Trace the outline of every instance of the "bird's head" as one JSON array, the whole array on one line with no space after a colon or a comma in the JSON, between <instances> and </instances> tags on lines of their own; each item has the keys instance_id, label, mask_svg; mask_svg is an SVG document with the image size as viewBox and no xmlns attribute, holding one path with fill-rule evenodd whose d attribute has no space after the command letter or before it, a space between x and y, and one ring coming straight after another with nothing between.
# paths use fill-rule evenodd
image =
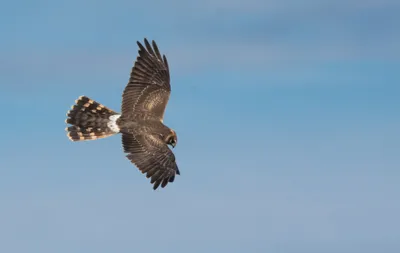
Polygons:
<instances>
[{"instance_id":1,"label":"bird's head","mask_svg":"<svg viewBox=\"0 0 400 253\"><path fill-rule=\"evenodd\" d=\"M169 135L167 135L166 142L166 144L170 145L174 148L176 146L177 142L177 136L175 131L171 129Z\"/></svg>"}]
</instances>

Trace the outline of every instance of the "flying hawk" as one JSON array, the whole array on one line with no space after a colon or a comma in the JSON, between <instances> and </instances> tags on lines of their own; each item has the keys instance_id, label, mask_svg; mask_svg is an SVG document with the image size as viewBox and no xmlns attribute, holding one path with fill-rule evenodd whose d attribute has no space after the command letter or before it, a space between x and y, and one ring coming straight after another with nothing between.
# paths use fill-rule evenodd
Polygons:
<instances>
[{"instance_id":1,"label":"flying hawk","mask_svg":"<svg viewBox=\"0 0 400 253\"><path fill-rule=\"evenodd\" d=\"M167 184L173 182L176 174L180 174L174 155L168 145L175 147L177 140L176 132L163 124L164 112L169 99L171 90L169 68L165 54L162 57L154 40L151 44L144 38L144 46L137 41L139 47L138 56L131 72L129 81L123 92L122 99L121 113L116 112L85 96L79 97L67 114L66 123L72 125L66 128L67 135L71 141L77 141L94 140L107 137L121 133L123 149L127 157L147 178L151 178L154 191L160 186L164 188Z\"/></svg>"}]
</instances>

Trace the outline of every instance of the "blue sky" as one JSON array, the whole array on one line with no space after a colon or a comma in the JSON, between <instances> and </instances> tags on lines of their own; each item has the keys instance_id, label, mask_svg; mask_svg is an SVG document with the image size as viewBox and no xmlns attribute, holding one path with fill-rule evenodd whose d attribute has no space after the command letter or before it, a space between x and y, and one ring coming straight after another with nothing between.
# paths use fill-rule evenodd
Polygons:
<instances>
[{"instance_id":1,"label":"blue sky","mask_svg":"<svg viewBox=\"0 0 400 253\"><path fill-rule=\"evenodd\" d=\"M2 115L0 174L0 252L41 252L42 253L89 252L205 252L354 253L399 252L400 137L400 46L400 4L393 0L304 1L274 0L224 0L193 2L179 0L163 1L38 1L5 1L0 11L0 87ZM65 135L65 113L79 95L86 95L116 110L120 108L121 96L137 53L136 41L145 37L156 40L162 52L166 54L170 64L173 88L164 123L178 132L179 144L174 150L182 175L161 191L153 191L149 182L124 156L119 135L93 142L71 143Z\"/></svg>"}]
</instances>

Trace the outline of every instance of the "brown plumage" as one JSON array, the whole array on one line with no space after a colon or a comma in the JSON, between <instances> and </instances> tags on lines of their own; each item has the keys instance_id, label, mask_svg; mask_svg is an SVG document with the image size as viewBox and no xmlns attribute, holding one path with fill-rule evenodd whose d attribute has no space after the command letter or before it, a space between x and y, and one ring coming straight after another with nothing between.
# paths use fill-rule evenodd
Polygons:
<instances>
[{"instance_id":1,"label":"brown plumage","mask_svg":"<svg viewBox=\"0 0 400 253\"><path fill-rule=\"evenodd\" d=\"M73 141L93 140L110 136L118 133L122 133L122 145L128 159L149 178L154 190L160 186L164 188L167 184L174 181L176 174L180 174L174 155L168 145L174 147L177 143L177 136L175 132L163 124L164 113L171 93L169 67L165 54L162 57L156 44L153 40L152 45L144 38L144 46L138 41L139 55L132 69L129 81L124 90L122 97L121 115L85 96L80 97L68 113L66 123L73 125L67 127L68 137Z\"/></svg>"}]
</instances>

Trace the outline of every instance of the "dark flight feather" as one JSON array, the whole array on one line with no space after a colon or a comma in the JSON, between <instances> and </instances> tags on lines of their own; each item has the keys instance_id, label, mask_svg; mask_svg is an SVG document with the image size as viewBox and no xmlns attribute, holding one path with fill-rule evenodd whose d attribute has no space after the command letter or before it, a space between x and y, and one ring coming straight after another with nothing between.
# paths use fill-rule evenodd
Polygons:
<instances>
[{"instance_id":1,"label":"dark flight feather","mask_svg":"<svg viewBox=\"0 0 400 253\"><path fill-rule=\"evenodd\" d=\"M179 174L179 170L176 164L174 155L170 149L163 143L162 139L159 139L157 135L139 135L135 136L130 134L123 133L122 136L124 152L128 153L127 156L130 161L135 164L142 173L145 173L147 178L151 178L151 183L154 184L154 189L157 189L160 184L162 183L163 188L170 182L174 181L175 174ZM130 150L135 150L135 153L134 153Z\"/></svg>"}]
</instances>

